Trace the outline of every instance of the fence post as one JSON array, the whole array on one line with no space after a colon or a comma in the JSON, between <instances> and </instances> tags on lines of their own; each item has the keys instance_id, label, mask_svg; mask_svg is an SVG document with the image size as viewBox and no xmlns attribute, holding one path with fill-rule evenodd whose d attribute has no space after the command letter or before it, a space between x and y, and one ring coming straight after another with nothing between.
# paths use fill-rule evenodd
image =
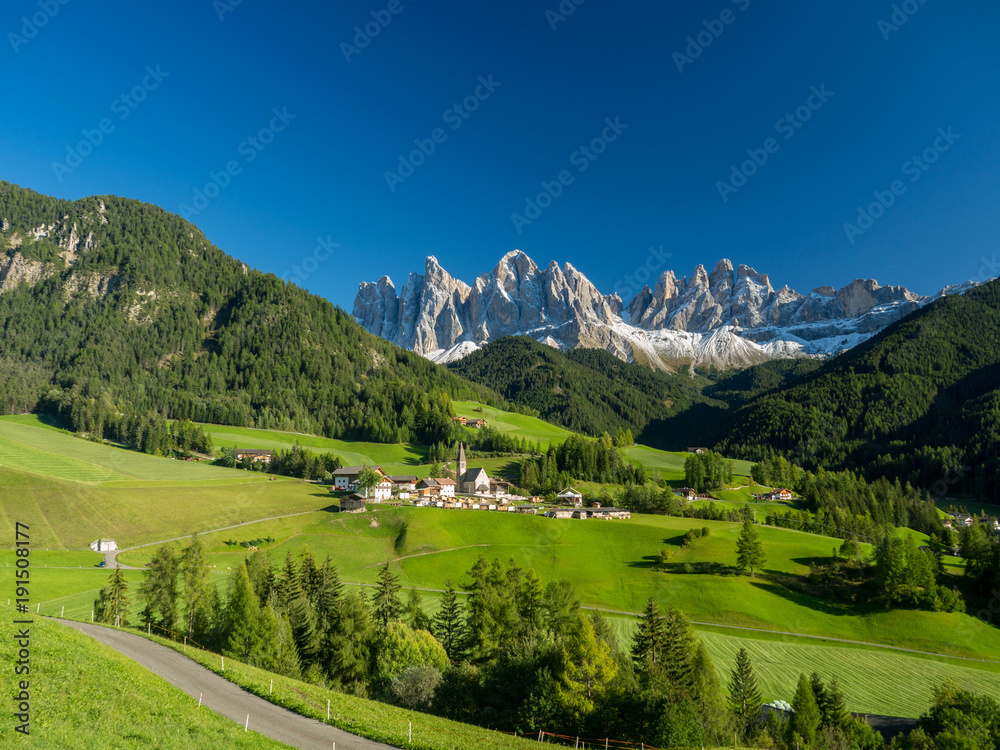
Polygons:
<instances>
[{"instance_id":1,"label":"fence post","mask_svg":"<svg viewBox=\"0 0 1000 750\"><path fill-rule=\"evenodd\" d=\"M92 611L91 621L93 624L94 620L94 616L95 614L93 610Z\"/></svg>"},{"instance_id":2,"label":"fence post","mask_svg":"<svg viewBox=\"0 0 1000 750\"><path fill-rule=\"evenodd\" d=\"M249 720L250 715L248 713L247 716L245 726L245 732L249 731L248 730L248 726Z\"/></svg>"},{"instance_id":3,"label":"fence post","mask_svg":"<svg viewBox=\"0 0 1000 750\"><path fill-rule=\"evenodd\" d=\"M273 678L271 678L270 683L269 695L273 695Z\"/></svg>"},{"instance_id":4,"label":"fence post","mask_svg":"<svg viewBox=\"0 0 1000 750\"><path fill-rule=\"evenodd\" d=\"M408 733L408 741L411 745L412 743L412 722L408 722L409 726Z\"/></svg>"},{"instance_id":5,"label":"fence post","mask_svg":"<svg viewBox=\"0 0 1000 750\"><path fill-rule=\"evenodd\" d=\"M63 605L61 609L61 613L60 617L62 618L64 616L65 606Z\"/></svg>"},{"instance_id":6,"label":"fence post","mask_svg":"<svg viewBox=\"0 0 1000 750\"><path fill-rule=\"evenodd\" d=\"M330 707L330 699L328 699L327 722L328 721L329 723L330 717L330 712L331 714Z\"/></svg>"},{"instance_id":7,"label":"fence post","mask_svg":"<svg viewBox=\"0 0 1000 750\"><path fill-rule=\"evenodd\" d=\"M201 705L202 707L203 691L199 696L199 701L198 708L200 709Z\"/></svg>"},{"instance_id":8,"label":"fence post","mask_svg":"<svg viewBox=\"0 0 1000 750\"><path fill-rule=\"evenodd\" d=\"M187 636L185 636L184 639L184 652L186 655L186 650Z\"/></svg>"},{"instance_id":9,"label":"fence post","mask_svg":"<svg viewBox=\"0 0 1000 750\"><path fill-rule=\"evenodd\" d=\"M222 671L224 671L224 656L219 655L221 656Z\"/></svg>"}]
</instances>

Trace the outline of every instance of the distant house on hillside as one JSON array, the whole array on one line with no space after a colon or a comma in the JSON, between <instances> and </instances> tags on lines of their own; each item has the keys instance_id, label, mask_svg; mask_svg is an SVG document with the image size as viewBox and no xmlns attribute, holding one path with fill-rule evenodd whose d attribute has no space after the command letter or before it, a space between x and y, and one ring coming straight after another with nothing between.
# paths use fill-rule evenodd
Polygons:
<instances>
[{"instance_id":1,"label":"distant house on hillside","mask_svg":"<svg viewBox=\"0 0 1000 750\"><path fill-rule=\"evenodd\" d=\"M696 489L685 487L674 489L674 493L689 502L693 501L697 495Z\"/></svg>"},{"instance_id":2,"label":"distant house on hillside","mask_svg":"<svg viewBox=\"0 0 1000 750\"><path fill-rule=\"evenodd\" d=\"M562 504L568 504L576 506L582 505L583 497L581 493L571 486L558 493L557 497Z\"/></svg>"},{"instance_id":3,"label":"distant house on hillside","mask_svg":"<svg viewBox=\"0 0 1000 750\"><path fill-rule=\"evenodd\" d=\"M593 519L630 519L631 515L630 511L614 507L603 507L596 505L588 510L589 517Z\"/></svg>"},{"instance_id":4,"label":"distant house on hillside","mask_svg":"<svg viewBox=\"0 0 1000 750\"><path fill-rule=\"evenodd\" d=\"M467 426L476 429L480 429L487 426L487 420L479 418L481 419L468 420L463 423Z\"/></svg>"},{"instance_id":5,"label":"distant house on hillside","mask_svg":"<svg viewBox=\"0 0 1000 750\"><path fill-rule=\"evenodd\" d=\"M687 447L686 452L691 453L700 454L699 455L707 453L709 449L705 447Z\"/></svg>"},{"instance_id":6,"label":"distant house on hillside","mask_svg":"<svg viewBox=\"0 0 1000 750\"><path fill-rule=\"evenodd\" d=\"M359 488L357 484L357 478L364 466L348 466L336 469L333 473L335 490L344 490L356 492ZM381 481L370 490L370 498L377 501L389 499L392 492L393 484L388 475L380 466L372 467L380 476Z\"/></svg>"},{"instance_id":7,"label":"distant house on hillside","mask_svg":"<svg viewBox=\"0 0 1000 750\"><path fill-rule=\"evenodd\" d=\"M421 498L430 497L453 498L455 494L455 489L456 485L455 481L449 478L434 478L428 477L420 481L416 486L416 491Z\"/></svg>"},{"instance_id":8,"label":"distant house on hillside","mask_svg":"<svg viewBox=\"0 0 1000 750\"><path fill-rule=\"evenodd\" d=\"M273 454L271 450L243 449L236 449L235 456L237 461L242 461L248 459L255 463L261 463L270 464Z\"/></svg>"},{"instance_id":9,"label":"distant house on hillside","mask_svg":"<svg viewBox=\"0 0 1000 750\"><path fill-rule=\"evenodd\" d=\"M340 500L340 512L364 512L366 509L366 499L362 496L356 493L354 493L345 497Z\"/></svg>"},{"instance_id":10,"label":"distant house on hillside","mask_svg":"<svg viewBox=\"0 0 1000 750\"><path fill-rule=\"evenodd\" d=\"M777 500L788 501L793 500L793 494L790 490L786 489L780 489L772 492L772 497Z\"/></svg>"},{"instance_id":11,"label":"distant house on hillside","mask_svg":"<svg viewBox=\"0 0 1000 750\"><path fill-rule=\"evenodd\" d=\"M452 418L452 421L465 425L467 422L467 418L463 416L457 416Z\"/></svg>"},{"instance_id":12,"label":"distant house on hillside","mask_svg":"<svg viewBox=\"0 0 1000 750\"><path fill-rule=\"evenodd\" d=\"M101 552L116 551L118 548L115 539L106 539L102 538L90 543L89 547L96 552Z\"/></svg>"}]
</instances>

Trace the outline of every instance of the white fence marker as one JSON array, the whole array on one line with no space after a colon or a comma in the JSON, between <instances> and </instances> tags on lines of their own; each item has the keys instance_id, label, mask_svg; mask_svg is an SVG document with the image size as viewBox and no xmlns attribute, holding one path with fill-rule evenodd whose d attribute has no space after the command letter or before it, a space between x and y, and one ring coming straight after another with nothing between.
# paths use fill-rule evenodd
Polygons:
<instances>
[{"instance_id":1,"label":"white fence marker","mask_svg":"<svg viewBox=\"0 0 1000 750\"><path fill-rule=\"evenodd\" d=\"M39 603L36 608L36 613L37 615L40 611L40 603Z\"/></svg>"},{"instance_id":2,"label":"white fence marker","mask_svg":"<svg viewBox=\"0 0 1000 750\"><path fill-rule=\"evenodd\" d=\"M408 740L411 744L412 742L412 722L408 722L409 724Z\"/></svg>"},{"instance_id":3,"label":"white fence marker","mask_svg":"<svg viewBox=\"0 0 1000 750\"><path fill-rule=\"evenodd\" d=\"M65 606L63 605L61 609L61 617L63 617L64 616Z\"/></svg>"},{"instance_id":4,"label":"white fence marker","mask_svg":"<svg viewBox=\"0 0 1000 750\"><path fill-rule=\"evenodd\" d=\"M199 702L198 707L200 710L201 704L202 706L203 693L200 693L199 698Z\"/></svg>"},{"instance_id":5,"label":"white fence marker","mask_svg":"<svg viewBox=\"0 0 1000 750\"><path fill-rule=\"evenodd\" d=\"M245 732L249 731L248 730L248 725L250 716L248 713L247 716L245 726Z\"/></svg>"},{"instance_id":6,"label":"white fence marker","mask_svg":"<svg viewBox=\"0 0 1000 750\"><path fill-rule=\"evenodd\" d=\"M224 670L224 656L221 656L222 670L223 672Z\"/></svg>"},{"instance_id":7,"label":"white fence marker","mask_svg":"<svg viewBox=\"0 0 1000 750\"><path fill-rule=\"evenodd\" d=\"M269 695L273 695L273 677L270 681L270 686Z\"/></svg>"},{"instance_id":8,"label":"white fence marker","mask_svg":"<svg viewBox=\"0 0 1000 750\"><path fill-rule=\"evenodd\" d=\"M93 610L92 609L91 621L93 624L94 620L94 616L95 614Z\"/></svg>"},{"instance_id":9,"label":"white fence marker","mask_svg":"<svg viewBox=\"0 0 1000 750\"><path fill-rule=\"evenodd\" d=\"M330 720L330 712L331 714L330 707L330 699L328 699L327 722L328 721Z\"/></svg>"}]
</instances>

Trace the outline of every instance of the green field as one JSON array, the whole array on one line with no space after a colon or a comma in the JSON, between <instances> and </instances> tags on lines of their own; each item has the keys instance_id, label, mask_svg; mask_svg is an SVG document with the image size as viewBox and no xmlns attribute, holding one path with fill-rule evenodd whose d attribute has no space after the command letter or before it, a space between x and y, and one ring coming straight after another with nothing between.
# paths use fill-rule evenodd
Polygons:
<instances>
[{"instance_id":1,"label":"green field","mask_svg":"<svg viewBox=\"0 0 1000 750\"><path fill-rule=\"evenodd\" d=\"M455 401L453 405L456 414L471 419L486 419L489 427L510 435L543 444L543 449L547 443L560 443L573 434L572 432L544 421L538 418L500 410L480 403ZM474 432L473 428L469 428L470 432Z\"/></svg>"},{"instance_id":2,"label":"green field","mask_svg":"<svg viewBox=\"0 0 1000 750\"><path fill-rule=\"evenodd\" d=\"M248 474L199 463L159 458L128 450L113 448L81 439L67 432L53 428L35 417L0 417L0 467L6 466L48 477L85 483L122 484L158 482L231 482L251 479Z\"/></svg>"},{"instance_id":3,"label":"green field","mask_svg":"<svg viewBox=\"0 0 1000 750\"><path fill-rule=\"evenodd\" d=\"M9 746L59 749L163 747L201 749L210 747L255 748L281 748L286 746L254 732L244 732L243 727L209 710L199 709L196 701L123 655L85 635L59 624L36 618L31 626L30 737L14 736L12 712L5 706L5 736L17 738L4 742ZM15 632L10 609L4 609L0 624L0 639L11 644ZM13 707L13 672L11 668L10 690L4 690Z\"/></svg>"}]
</instances>

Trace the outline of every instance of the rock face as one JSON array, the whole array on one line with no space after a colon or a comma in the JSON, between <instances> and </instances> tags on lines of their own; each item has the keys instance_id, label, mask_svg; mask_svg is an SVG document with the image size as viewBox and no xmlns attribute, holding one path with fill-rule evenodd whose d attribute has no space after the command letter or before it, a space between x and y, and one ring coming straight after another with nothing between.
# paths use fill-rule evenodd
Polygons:
<instances>
[{"instance_id":1,"label":"rock face","mask_svg":"<svg viewBox=\"0 0 1000 750\"><path fill-rule=\"evenodd\" d=\"M360 285L353 316L369 331L439 362L457 359L501 336L525 335L559 348L604 348L624 360L645 362L666 369L707 364L722 368L743 367L776 358L831 355L855 346L939 295L924 298L897 286L880 287L874 280L857 280L840 289L818 287L805 296L785 286L775 291L767 275L723 259L709 272L700 264L690 277L677 278L672 270L662 273L654 289L642 288L625 309L618 295L606 296L570 264L551 263L543 270L521 251L512 251L470 286L450 276L433 257L427 258L424 275L411 274L399 296L389 277Z\"/></svg>"}]
</instances>

